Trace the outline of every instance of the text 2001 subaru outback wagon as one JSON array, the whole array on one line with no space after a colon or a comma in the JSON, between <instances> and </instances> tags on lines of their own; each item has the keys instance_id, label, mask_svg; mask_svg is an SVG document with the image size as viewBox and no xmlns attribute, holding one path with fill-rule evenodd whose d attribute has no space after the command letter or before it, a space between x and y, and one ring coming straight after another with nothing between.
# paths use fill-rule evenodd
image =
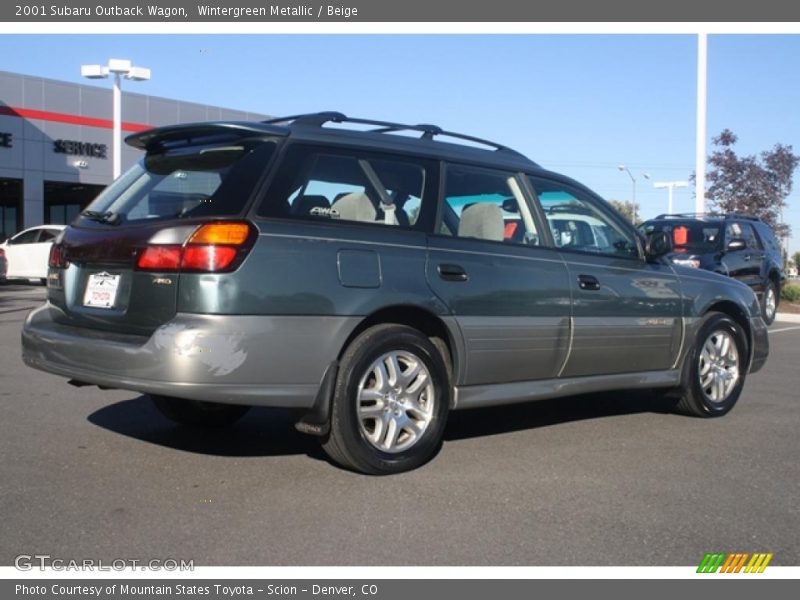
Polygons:
<instances>
[{"instance_id":1,"label":"text 2001 subaru outback wagon","mask_svg":"<svg viewBox=\"0 0 800 600\"><path fill-rule=\"evenodd\" d=\"M659 388L675 390L680 410L700 416L722 416L737 402L747 373L762 368L768 353L768 336L754 293L743 284L715 274L672 265L658 258L669 249L667 236L657 235L644 242L633 228L595 194L574 181L546 170L506 147L424 125L411 126L349 118L337 113L319 113L261 123L221 122L164 127L131 135L126 142L147 152L142 160L107 188L65 232L51 252L47 303L29 315L21 335L26 364L82 382L147 393L163 413L179 423L214 426L234 422L251 404L302 409L298 429L321 436L324 448L337 463L367 473L394 473L419 466L439 448L448 411L612 389Z\"/></svg>"}]
</instances>

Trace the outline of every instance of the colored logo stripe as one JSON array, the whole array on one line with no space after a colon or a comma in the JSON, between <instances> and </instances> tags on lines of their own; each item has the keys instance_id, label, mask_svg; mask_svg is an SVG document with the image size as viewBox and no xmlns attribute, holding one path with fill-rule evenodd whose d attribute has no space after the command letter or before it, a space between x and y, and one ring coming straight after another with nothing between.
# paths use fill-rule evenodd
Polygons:
<instances>
[{"instance_id":1,"label":"colored logo stripe","mask_svg":"<svg viewBox=\"0 0 800 600\"><path fill-rule=\"evenodd\" d=\"M744 573L763 573L774 554L759 553L761 554L754 554L753 557L748 565L745 569Z\"/></svg>"},{"instance_id":2,"label":"colored logo stripe","mask_svg":"<svg viewBox=\"0 0 800 600\"><path fill-rule=\"evenodd\" d=\"M773 556L773 553L756 553L752 554L746 553L707 553L704 557L697 569L696 573L716 573L719 569L719 573L763 573Z\"/></svg>"},{"instance_id":3,"label":"colored logo stripe","mask_svg":"<svg viewBox=\"0 0 800 600\"><path fill-rule=\"evenodd\" d=\"M22 118L35 119L79 125L109 129L113 128L113 120L95 118L56 112L32 109L18 108L7 106L0 106L0 115L13 116ZM122 121L121 126L122 130L136 132L153 128L149 125Z\"/></svg>"},{"instance_id":4,"label":"colored logo stripe","mask_svg":"<svg viewBox=\"0 0 800 600\"><path fill-rule=\"evenodd\" d=\"M724 553L715 553L713 554L707 553L697 570L698 573L715 573L727 555Z\"/></svg>"}]
</instances>

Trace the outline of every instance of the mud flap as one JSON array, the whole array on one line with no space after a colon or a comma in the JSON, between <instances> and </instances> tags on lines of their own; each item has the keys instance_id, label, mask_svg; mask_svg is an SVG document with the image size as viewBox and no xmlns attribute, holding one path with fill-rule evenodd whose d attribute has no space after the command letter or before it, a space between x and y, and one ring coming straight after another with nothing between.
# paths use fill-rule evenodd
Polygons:
<instances>
[{"instance_id":1,"label":"mud flap","mask_svg":"<svg viewBox=\"0 0 800 600\"><path fill-rule=\"evenodd\" d=\"M339 366L338 361L333 361L328 367L323 377L313 405L309 411L295 424L295 428L302 433L323 437L329 433L330 427L330 418L331 408L338 370Z\"/></svg>"}]
</instances>

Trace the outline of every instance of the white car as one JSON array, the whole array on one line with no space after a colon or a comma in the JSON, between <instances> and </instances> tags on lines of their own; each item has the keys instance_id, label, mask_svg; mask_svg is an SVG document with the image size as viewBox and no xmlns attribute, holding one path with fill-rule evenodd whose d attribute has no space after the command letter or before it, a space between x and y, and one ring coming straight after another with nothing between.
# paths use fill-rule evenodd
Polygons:
<instances>
[{"instance_id":1,"label":"white car","mask_svg":"<svg viewBox=\"0 0 800 600\"><path fill-rule=\"evenodd\" d=\"M45 280L48 272L48 264L50 249L55 239L67 225L50 224L33 227L22 231L0 244L0 255L4 255L7 265L5 279L38 279Z\"/></svg>"}]
</instances>

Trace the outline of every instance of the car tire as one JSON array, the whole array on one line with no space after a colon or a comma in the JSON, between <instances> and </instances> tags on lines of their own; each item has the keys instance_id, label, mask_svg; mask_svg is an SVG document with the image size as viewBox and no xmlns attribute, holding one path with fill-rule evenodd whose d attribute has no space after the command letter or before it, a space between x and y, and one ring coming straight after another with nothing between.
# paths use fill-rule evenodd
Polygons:
<instances>
[{"instance_id":1,"label":"car tire","mask_svg":"<svg viewBox=\"0 0 800 600\"><path fill-rule=\"evenodd\" d=\"M446 362L437 346L420 332L410 327L394 324L382 324L367 329L348 346L341 359L334 393L329 433L322 441L323 448L332 460L345 468L371 475L387 475L415 469L430 460L440 448L450 404L451 390Z\"/></svg>"},{"instance_id":2,"label":"car tire","mask_svg":"<svg viewBox=\"0 0 800 600\"><path fill-rule=\"evenodd\" d=\"M695 344L687 356L683 371L683 382L676 408L681 413L699 417L718 417L727 414L737 402L743 388L748 360L748 347L746 335L741 326L725 314L713 312L706 315L697 333Z\"/></svg>"},{"instance_id":3,"label":"car tire","mask_svg":"<svg viewBox=\"0 0 800 600\"><path fill-rule=\"evenodd\" d=\"M779 297L776 284L771 279L767 284L762 296L761 307L762 318L767 325L771 325L775 321L779 301Z\"/></svg>"},{"instance_id":4,"label":"car tire","mask_svg":"<svg viewBox=\"0 0 800 600\"><path fill-rule=\"evenodd\" d=\"M226 427L233 424L248 412L249 406L236 405L185 399L159 395L150 395L151 400L161 414L176 423L190 427L211 429Z\"/></svg>"}]
</instances>

